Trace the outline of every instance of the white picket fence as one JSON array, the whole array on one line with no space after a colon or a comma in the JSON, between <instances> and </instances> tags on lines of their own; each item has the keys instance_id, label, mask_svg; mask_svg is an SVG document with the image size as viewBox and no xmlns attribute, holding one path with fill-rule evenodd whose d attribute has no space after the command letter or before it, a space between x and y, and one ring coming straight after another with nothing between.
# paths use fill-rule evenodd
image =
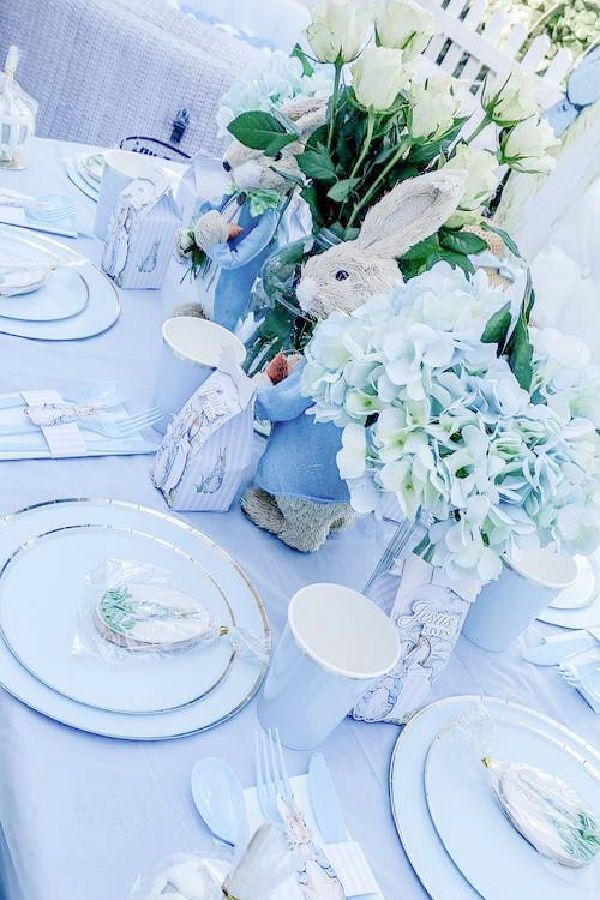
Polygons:
<instances>
[{"instance_id":1,"label":"white picket fence","mask_svg":"<svg viewBox=\"0 0 600 900\"><path fill-rule=\"evenodd\" d=\"M480 92L487 73L502 75L518 69L528 72L535 82L537 99L545 109L564 96L563 80L573 61L569 50L562 48L543 70L543 61L551 42L547 36L539 35L533 41L521 60L517 57L528 35L527 27L521 23L511 22L507 14L500 10L486 17L487 0L417 0L420 4L434 14L439 34L433 37L424 53L428 61L467 84L474 97Z\"/></svg>"}]
</instances>

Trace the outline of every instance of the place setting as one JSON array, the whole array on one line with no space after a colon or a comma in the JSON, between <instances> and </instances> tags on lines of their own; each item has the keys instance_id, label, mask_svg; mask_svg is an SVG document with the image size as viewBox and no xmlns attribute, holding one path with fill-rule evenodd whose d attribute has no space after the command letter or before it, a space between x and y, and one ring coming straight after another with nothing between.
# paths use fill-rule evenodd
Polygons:
<instances>
[{"instance_id":1,"label":"place setting","mask_svg":"<svg viewBox=\"0 0 600 900\"><path fill-rule=\"evenodd\" d=\"M390 792L393 815L402 843L417 875L431 897L450 900L484 897L490 900L509 896L581 898L594 896L600 883L600 755L597 749L560 724L535 711L503 699L491 697L453 697L430 704L405 727L394 749L390 771Z\"/></svg>"},{"instance_id":2,"label":"place setting","mask_svg":"<svg viewBox=\"0 0 600 900\"><path fill-rule=\"evenodd\" d=\"M108 382L97 384L83 385L68 392L66 396L56 390L27 390L0 395L0 461L34 459L118 455L128 456L154 453L160 443L153 428L162 419L162 413L155 406L133 412L128 408L129 392L123 385Z\"/></svg>"},{"instance_id":3,"label":"place setting","mask_svg":"<svg viewBox=\"0 0 600 900\"><path fill-rule=\"evenodd\" d=\"M0 332L43 341L63 341L84 339L102 333L111 327L119 317L121 308L118 294L111 280L93 263L79 252L51 238L40 235L25 235L20 231L0 224Z\"/></svg>"},{"instance_id":4,"label":"place setting","mask_svg":"<svg viewBox=\"0 0 600 900\"><path fill-rule=\"evenodd\" d=\"M153 510L114 500L65 500L46 503L5 516L0 521L0 635L0 680L6 690L31 707L74 728L123 739L158 740L194 733L224 722L250 700L262 680L269 653L270 632L262 601L239 567L225 551L183 521ZM32 616L40 625L31 630Z\"/></svg>"}]
</instances>

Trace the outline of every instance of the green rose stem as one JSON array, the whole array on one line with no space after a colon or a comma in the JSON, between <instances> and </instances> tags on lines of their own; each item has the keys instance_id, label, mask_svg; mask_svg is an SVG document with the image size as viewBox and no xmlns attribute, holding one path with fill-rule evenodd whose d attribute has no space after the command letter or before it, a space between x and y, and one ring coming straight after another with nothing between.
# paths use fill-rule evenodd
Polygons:
<instances>
[{"instance_id":1,"label":"green rose stem","mask_svg":"<svg viewBox=\"0 0 600 900\"><path fill-rule=\"evenodd\" d=\"M338 57L334 63L335 69L333 93L332 95L328 139L328 150L331 151L332 146L335 121L335 117L343 64L343 61L338 54Z\"/></svg>"},{"instance_id":2,"label":"green rose stem","mask_svg":"<svg viewBox=\"0 0 600 900\"><path fill-rule=\"evenodd\" d=\"M373 135L375 120L375 118L372 110L369 110L367 116L367 123L365 139L359 156L357 161L351 172L350 180L354 179L357 173L360 169L364 161L370 147Z\"/></svg>"},{"instance_id":3,"label":"green rose stem","mask_svg":"<svg viewBox=\"0 0 600 900\"><path fill-rule=\"evenodd\" d=\"M479 124L474 130L470 136L470 137L465 139L464 143L468 144L472 143L475 138L493 121L490 115L487 112L484 117Z\"/></svg>"},{"instance_id":4,"label":"green rose stem","mask_svg":"<svg viewBox=\"0 0 600 900\"><path fill-rule=\"evenodd\" d=\"M366 192L364 196L355 206L351 214L348 224L348 228L352 227L360 211L368 204L383 182L389 173L397 163L405 152L409 145L405 142L401 140L396 151L370 188Z\"/></svg>"}]
</instances>

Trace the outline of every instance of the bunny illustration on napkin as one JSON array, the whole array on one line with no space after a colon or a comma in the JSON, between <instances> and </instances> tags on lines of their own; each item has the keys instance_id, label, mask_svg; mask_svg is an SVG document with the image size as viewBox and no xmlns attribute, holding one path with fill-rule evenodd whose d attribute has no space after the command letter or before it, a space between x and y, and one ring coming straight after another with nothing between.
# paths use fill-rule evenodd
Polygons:
<instances>
[{"instance_id":1,"label":"bunny illustration on napkin","mask_svg":"<svg viewBox=\"0 0 600 900\"><path fill-rule=\"evenodd\" d=\"M267 448L260 461L255 483L242 497L242 508L255 524L273 533L291 547L306 552L319 549L330 534L350 525L354 518L346 482L341 479L335 458L341 447L341 429L332 423L317 422L310 413L312 401L303 391L304 360L295 366L284 365L282 381L278 361L266 368L266 386L257 393L256 415L274 423ZM412 246L437 231L456 209L464 188L464 173L458 171L446 172L442 170L405 181L388 193L367 214L357 239L338 244L304 263L297 291L299 302L305 310L318 319L324 319L335 311L351 313L371 295L389 291L401 276L396 260Z\"/></svg>"}]
</instances>

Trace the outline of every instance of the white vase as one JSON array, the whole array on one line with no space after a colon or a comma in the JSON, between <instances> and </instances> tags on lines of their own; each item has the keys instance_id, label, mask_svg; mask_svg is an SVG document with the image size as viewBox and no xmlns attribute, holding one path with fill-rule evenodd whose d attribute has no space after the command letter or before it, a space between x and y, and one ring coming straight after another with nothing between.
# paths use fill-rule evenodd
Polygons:
<instances>
[{"instance_id":1,"label":"white vase","mask_svg":"<svg viewBox=\"0 0 600 900\"><path fill-rule=\"evenodd\" d=\"M462 630L463 635L480 648L494 652L503 652L527 628L559 592L574 582L577 570L574 559L559 556L551 549L531 552L518 558L514 557L505 563L501 577L483 587L476 600L471 605Z\"/></svg>"}]
</instances>

